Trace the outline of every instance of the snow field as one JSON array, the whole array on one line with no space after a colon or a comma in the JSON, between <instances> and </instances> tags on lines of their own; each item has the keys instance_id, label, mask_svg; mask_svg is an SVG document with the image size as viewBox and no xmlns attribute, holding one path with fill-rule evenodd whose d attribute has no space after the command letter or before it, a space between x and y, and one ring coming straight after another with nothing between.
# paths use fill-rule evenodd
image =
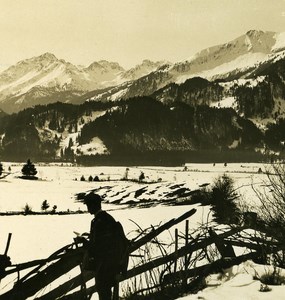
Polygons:
<instances>
[{"instance_id":1,"label":"snow field","mask_svg":"<svg viewBox=\"0 0 285 300\"><path fill-rule=\"evenodd\" d=\"M138 225L143 229L162 224L181 215L192 208L196 208L197 212L189 219L190 232L209 218L209 207L200 205L166 206L160 204L148 208L132 207L123 204L117 205L111 203L124 194L115 195L119 192L129 192L129 200L134 196L131 191L135 190L138 183L119 181L125 175L126 167L88 167L35 164L37 169L40 180L36 181L23 180L18 178L22 165L14 165L7 163L3 163L5 171L10 164L13 173L0 181L0 212L13 211L21 211L27 202L34 211L40 211L42 202L46 199L51 207L57 204L57 211L72 210L79 210L86 211L86 207L82 203L75 201L75 194L110 185L110 203L103 203L103 208L121 222L129 238L135 237L138 233ZM56 215L0 216L0 252L4 253L8 233L12 232L12 239L8 254L14 264L42 258L46 258L58 249L72 242L76 232L80 233L89 232L92 218L88 213L72 215ZM260 164L218 164L187 164L185 172L183 167L129 167L128 174L128 179L137 179L143 171L148 182L160 180L160 182L149 184L149 189L157 192L149 194L150 200L155 198L163 200L165 189L176 184L183 184L193 190L197 189L202 184L210 184L220 175L227 174L234 179L238 190L250 204L257 204L256 197L251 187L252 184L259 185L264 181L266 175L258 173L260 167L263 171L268 167ZM220 280L216 286L210 286L199 294L189 296L185 299L231 299L230 294L243 295L238 299L268 299L265 293L258 292L260 282L253 281L251 276L239 267L230 278ZM174 231L176 227L181 233L185 233L185 222L182 222L162 234L159 238L168 243L174 241ZM94 182L88 182L89 175L93 176L98 175L103 181L110 177L110 181ZM71 273L78 274L80 268L75 268ZM82 174L87 179L83 182L79 180ZM66 275L61 281L67 280L70 275ZM3 279L1 287L7 283ZM273 287L276 293L280 289ZM97 299L97 295L93 295L92 299ZM210 285L213 279L209 278ZM238 293L232 291L238 289Z\"/></svg>"}]
</instances>

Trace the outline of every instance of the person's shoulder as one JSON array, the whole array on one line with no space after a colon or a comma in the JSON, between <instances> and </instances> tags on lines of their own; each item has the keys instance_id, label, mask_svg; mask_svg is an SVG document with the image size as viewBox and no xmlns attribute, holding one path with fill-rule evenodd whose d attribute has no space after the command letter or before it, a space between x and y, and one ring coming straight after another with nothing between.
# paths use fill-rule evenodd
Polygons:
<instances>
[{"instance_id":1,"label":"person's shoulder","mask_svg":"<svg viewBox=\"0 0 285 300\"><path fill-rule=\"evenodd\" d=\"M101 211L99 217L103 220L111 222L116 222L114 218L109 213L105 211Z\"/></svg>"}]
</instances>

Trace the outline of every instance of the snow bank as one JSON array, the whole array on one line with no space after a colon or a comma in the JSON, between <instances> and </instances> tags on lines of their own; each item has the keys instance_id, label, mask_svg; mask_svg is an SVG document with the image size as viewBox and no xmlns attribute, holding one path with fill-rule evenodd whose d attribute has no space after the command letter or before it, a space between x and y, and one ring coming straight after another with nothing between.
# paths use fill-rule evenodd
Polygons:
<instances>
[{"instance_id":1,"label":"snow bank","mask_svg":"<svg viewBox=\"0 0 285 300\"><path fill-rule=\"evenodd\" d=\"M261 275L272 271L272 267L254 264L251 260L246 262L227 270L222 274L217 274L211 275L206 279L208 287L194 295L189 295L177 299L184 300L219 300L223 299L240 300L240 299L247 300L259 300L284 299L285 286L268 286L272 291L264 292L260 291L262 283L256 279L254 279L256 275L260 277ZM282 275L285 275L285 270L282 270Z\"/></svg>"}]
</instances>

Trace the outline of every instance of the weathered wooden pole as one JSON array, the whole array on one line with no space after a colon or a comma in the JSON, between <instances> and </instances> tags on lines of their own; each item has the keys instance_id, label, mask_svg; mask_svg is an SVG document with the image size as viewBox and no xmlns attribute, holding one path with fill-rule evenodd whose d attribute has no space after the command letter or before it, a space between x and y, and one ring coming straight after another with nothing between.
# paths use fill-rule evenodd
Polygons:
<instances>
[{"instance_id":1,"label":"weathered wooden pole","mask_svg":"<svg viewBox=\"0 0 285 300\"><path fill-rule=\"evenodd\" d=\"M12 233L10 233L9 232L8 237L5 250L4 255L6 256L8 252L9 248L12 235Z\"/></svg>"},{"instance_id":2,"label":"weathered wooden pole","mask_svg":"<svg viewBox=\"0 0 285 300\"><path fill-rule=\"evenodd\" d=\"M84 270L82 261L81 260L79 264L80 270L81 286L81 288L83 300L88 300L88 297L86 291L86 283L85 279L83 275L83 272ZM80 249L79 248L78 244L75 238L74 240L74 244L75 242L76 249Z\"/></svg>"},{"instance_id":3,"label":"weathered wooden pole","mask_svg":"<svg viewBox=\"0 0 285 300\"><path fill-rule=\"evenodd\" d=\"M174 265L174 272L178 271L177 270L177 254L176 256L178 249L178 230L176 227L175 232L175 247L174 254L175 252Z\"/></svg>"},{"instance_id":4,"label":"weathered wooden pole","mask_svg":"<svg viewBox=\"0 0 285 300\"><path fill-rule=\"evenodd\" d=\"M185 247L187 247L188 243L189 226L189 220L186 220L185 225ZM188 254L186 253L184 257L184 270L186 271L188 268ZM183 281L183 285L186 286L187 284L187 278L185 277Z\"/></svg>"}]
</instances>

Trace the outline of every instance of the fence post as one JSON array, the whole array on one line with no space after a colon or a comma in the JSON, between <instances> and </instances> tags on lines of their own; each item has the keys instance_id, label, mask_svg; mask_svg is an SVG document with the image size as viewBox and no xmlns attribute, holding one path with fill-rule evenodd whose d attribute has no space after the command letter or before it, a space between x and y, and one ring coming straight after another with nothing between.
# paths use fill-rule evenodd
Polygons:
<instances>
[{"instance_id":1,"label":"fence post","mask_svg":"<svg viewBox=\"0 0 285 300\"><path fill-rule=\"evenodd\" d=\"M186 220L185 225L185 246L189 245L188 244L189 227L189 220ZM188 268L188 256L186 252L184 259L184 266L185 272ZM187 277L185 277L183 281L184 286L188 285L187 284Z\"/></svg>"},{"instance_id":2,"label":"fence post","mask_svg":"<svg viewBox=\"0 0 285 300\"><path fill-rule=\"evenodd\" d=\"M178 230L176 227L175 232L175 255L174 268L174 272L178 271L177 270L177 258L178 242Z\"/></svg>"}]
</instances>

